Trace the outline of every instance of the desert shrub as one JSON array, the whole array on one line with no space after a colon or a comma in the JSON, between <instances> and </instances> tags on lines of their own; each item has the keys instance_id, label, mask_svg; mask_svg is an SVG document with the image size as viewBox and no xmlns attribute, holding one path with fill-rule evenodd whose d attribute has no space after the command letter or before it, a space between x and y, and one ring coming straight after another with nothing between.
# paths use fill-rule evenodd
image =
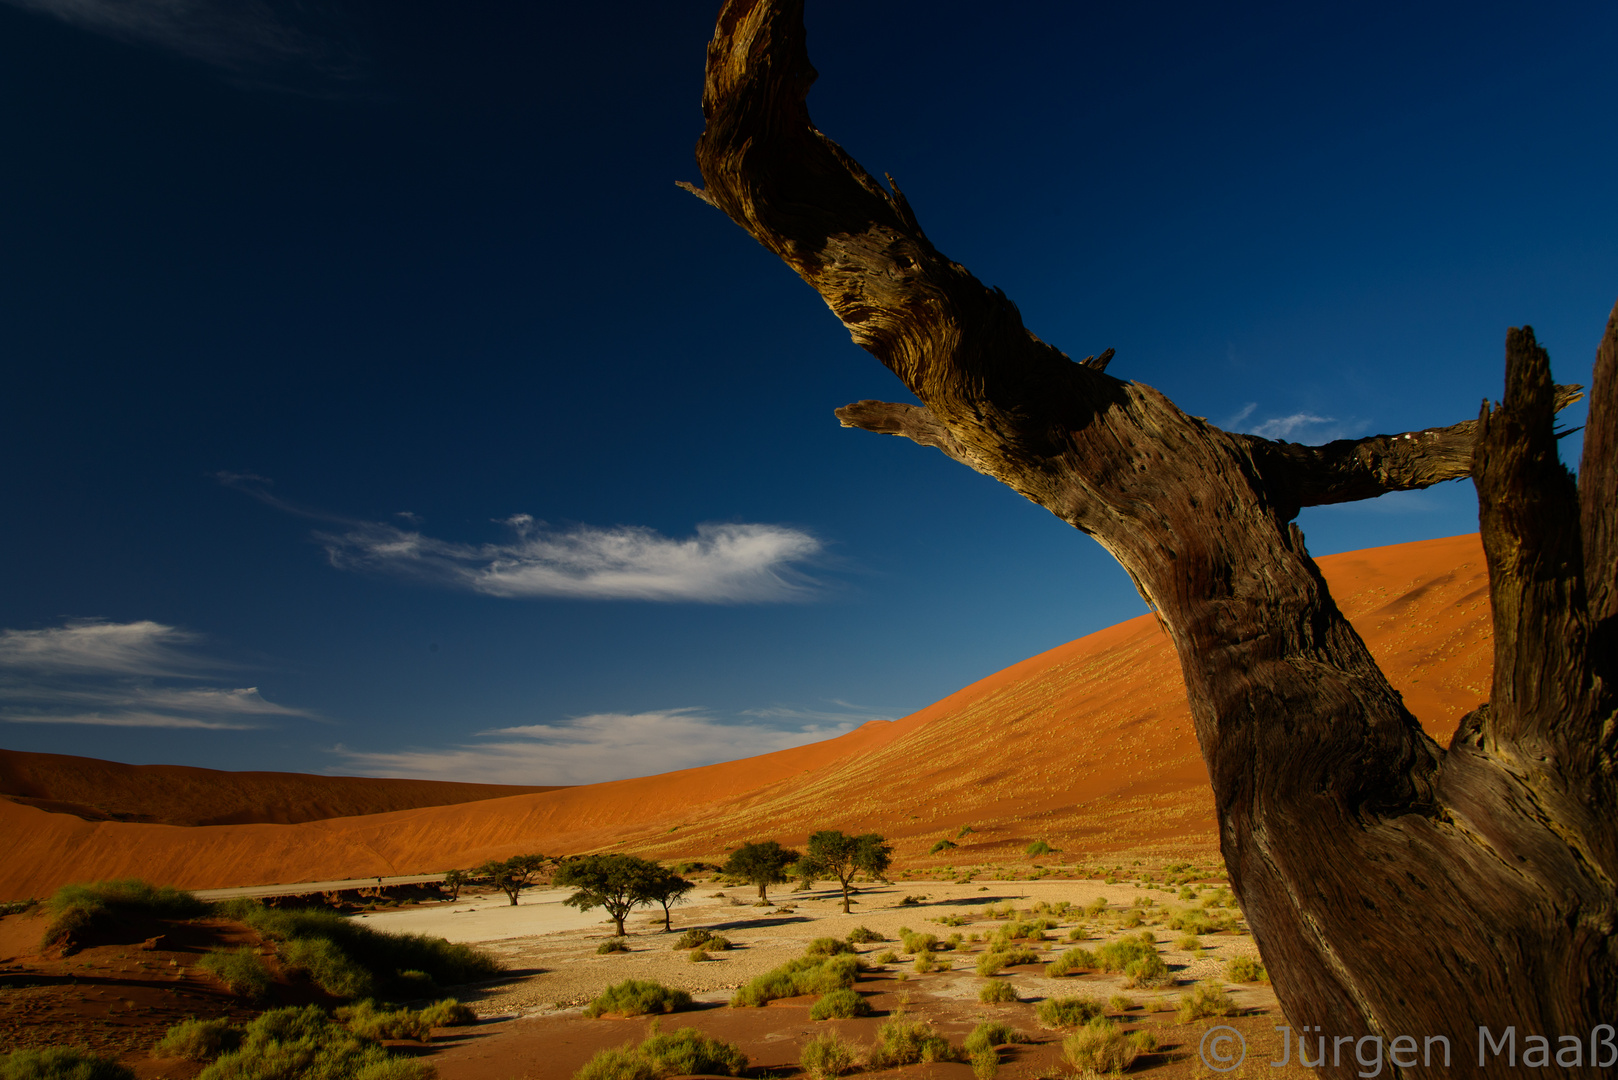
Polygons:
<instances>
[{"instance_id":1,"label":"desert shrub","mask_svg":"<svg viewBox=\"0 0 1618 1080\"><path fill-rule=\"evenodd\" d=\"M1155 1039L1149 1032L1141 1031L1126 1035L1115 1023L1103 1018L1098 1018L1063 1039L1063 1058L1080 1072L1103 1072L1120 1073L1129 1068L1141 1054L1155 1048Z\"/></svg>"},{"instance_id":2,"label":"desert shrub","mask_svg":"<svg viewBox=\"0 0 1618 1080\"><path fill-rule=\"evenodd\" d=\"M1042 918L1028 920L1016 920L1008 923L997 931L996 939L1000 941L1010 941L1018 939L1037 940L1047 940L1045 931L1055 926L1053 921Z\"/></svg>"},{"instance_id":3,"label":"desert shrub","mask_svg":"<svg viewBox=\"0 0 1618 1080\"><path fill-rule=\"evenodd\" d=\"M1024 947L1012 947L993 950L987 955L998 955L1005 966L1014 966L1039 962L1039 955L1031 949Z\"/></svg>"},{"instance_id":4,"label":"desert shrub","mask_svg":"<svg viewBox=\"0 0 1618 1080\"><path fill-rule=\"evenodd\" d=\"M1009 982L1002 980L990 980L980 987L978 998L980 1002L988 1004L1017 1002L1018 998L1015 991Z\"/></svg>"},{"instance_id":5,"label":"desert shrub","mask_svg":"<svg viewBox=\"0 0 1618 1080\"><path fill-rule=\"evenodd\" d=\"M1067 933L1067 940L1073 942L1081 941L1086 939L1088 935L1085 929L1080 926L1072 926Z\"/></svg>"},{"instance_id":6,"label":"desert shrub","mask_svg":"<svg viewBox=\"0 0 1618 1080\"><path fill-rule=\"evenodd\" d=\"M1211 893L1204 896L1201 902L1203 907L1207 909L1232 907L1235 901L1232 892L1227 888L1220 888Z\"/></svg>"},{"instance_id":7,"label":"desert shrub","mask_svg":"<svg viewBox=\"0 0 1618 1080\"><path fill-rule=\"evenodd\" d=\"M39 905L40 901L36 898L23 900L0 902L0 916L19 914L26 912Z\"/></svg>"},{"instance_id":8,"label":"desert shrub","mask_svg":"<svg viewBox=\"0 0 1618 1080\"><path fill-rule=\"evenodd\" d=\"M633 1044L621 1047L604 1049L596 1053L575 1075L574 1080L660 1080L652 1064L640 1056Z\"/></svg>"},{"instance_id":9,"label":"desert shrub","mask_svg":"<svg viewBox=\"0 0 1618 1080\"><path fill-rule=\"evenodd\" d=\"M710 951L728 951L734 947L732 942L727 938L721 935L714 935L703 947Z\"/></svg>"},{"instance_id":10,"label":"desert shrub","mask_svg":"<svg viewBox=\"0 0 1618 1080\"><path fill-rule=\"evenodd\" d=\"M119 879L61 886L44 904L51 917L44 935L44 945L67 943L108 919L120 915L142 915L155 918L180 919L196 917L207 913L208 905L190 893L167 886L156 886L139 879Z\"/></svg>"},{"instance_id":11,"label":"desert shrub","mask_svg":"<svg viewBox=\"0 0 1618 1080\"><path fill-rule=\"evenodd\" d=\"M336 1010L336 1018L356 1035L372 1040L413 1039L422 1042L430 1042L433 1024L423 1016L422 1011L405 1008L391 1009L372 1000L368 999Z\"/></svg>"},{"instance_id":12,"label":"desert shrub","mask_svg":"<svg viewBox=\"0 0 1618 1080\"><path fill-rule=\"evenodd\" d=\"M1138 1001L1123 994L1114 994L1109 998L1108 1006L1116 1012L1126 1012L1140 1007Z\"/></svg>"},{"instance_id":13,"label":"desert shrub","mask_svg":"<svg viewBox=\"0 0 1618 1080\"><path fill-rule=\"evenodd\" d=\"M1192 934L1184 934L1176 942L1177 947L1184 951L1193 952L1199 951L1202 947L1202 943L1196 935Z\"/></svg>"},{"instance_id":14,"label":"desert shrub","mask_svg":"<svg viewBox=\"0 0 1618 1080\"><path fill-rule=\"evenodd\" d=\"M705 928L692 928L682 933L672 946L673 950L680 951L693 949L704 946L714 937L711 931Z\"/></svg>"},{"instance_id":15,"label":"desert shrub","mask_svg":"<svg viewBox=\"0 0 1618 1080\"><path fill-rule=\"evenodd\" d=\"M934 934L916 933L901 929L901 944L903 952L914 955L931 951L937 947L938 939Z\"/></svg>"},{"instance_id":16,"label":"desert shrub","mask_svg":"<svg viewBox=\"0 0 1618 1080\"><path fill-rule=\"evenodd\" d=\"M992 1047L970 1052L969 1059L974 1076L978 1080L990 1080L997 1075L999 1064L999 1053Z\"/></svg>"},{"instance_id":17,"label":"desert shrub","mask_svg":"<svg viewBox=\"0 0 1618 1080\"><path fill-rule=\"evenodd\" d=\"M1045 974L1052 978L1065 976L1075 971L1092 969L1098 966L1096 956L1087 950L1080 948L1065 950L1055 961L1046 965Z\"/></svg>"},{"instance_id":18,"label":"desert shrub","mask_svg":"<svg viewBox=\"0 0 1618 1080\"><path fill-rule=\"evenodd\" d=\"M883 942L887 939L880 933L863 926L855 927L847 936L846 940L852 944L859 944Z\"/></svg>"},{"instance_id":19,"label":"desert shrub","mask_svg":"<svg viewBox=\"0 0 1618 1080\"><path fill-rule=\"evenodd\" d=\"M956 848L958 844L948 839L941 839L933 844L929 850L929 855L933 855L945 850Z\"/></svg>"},{"instance_id":20,"label":"desert shrub","mask_svg":"<svg viewBox=\"0 0 1618 1080\"><path fill-rule=\"evenodd\" d=\"M956 927L967 925L970 920L963 916L951 913L934 918L933 921L945 926Z\"/></svg>"},{"instance_id":21,"label":"desert shrub","mask_svg":"<svg viewBox=\"0 0 1618 1080\"><path fill-rule=\"evenodd\" d=\"M1088 997L1058 997L1043 999L1036 1008L1036 1016L1042 1024L1054 1028L1075 1027L1105 1014L1103 1006L1098 1000Z\"/></svg>"},{"instance_id":22,"label":"desert shrub","mask_svg":"<svg viewBox=\"0 0 1618 1080\"><path fill-rule=\"evenodd\" d=\"M804 1044L800 1058L800 1066L816 1080L831 1080L852 1071L856 1066L858 1058L854 1047L844 1040L834 1031L828 1031Z\"/></svg>"},{"instance_id":23,"label":"desert shrub","mask_svg":"<svg viewBox=\"0 0 1618 1080\"><path fill-rule=\"evenodd\" d=\"M477 1015L473 1010L454 998L445 998L419 1010L423 1018L431 1027L451 1027L472 1024L477 1021Z\"/></svg>"},{"instance_id":24,"label":"desert shrub","mask_svg":"<svg viewBox=\"0 0 1618 1080\"><path fill-rule=\"evenodd\" d=\"M856 952L849 942L830 937L822 937L813 940L806 949L805 956L830 956Z\"/></svg>"},{"instance_id":25,"label":"desert shrub","mask_svg":"<svg viewBox=\"0 0 1618 1080\"><path fill-rule=\"evenodd\" d=\"M939 944L938 948L943 951L952 951L957 949L963 944L963 936L958 932L950 934L949 937Z\"/></svg>"},{"instance_id":26,"label":"desert shrub","mask_svg":"<svg viewBox=\"0 0 1618 1080\"><path fill-rule=\"evenodd\" d=\"M610 985L584 1009L584 1016L593 1018L608 1014L631 1016L671 1012L690 1007L691 995L683 990L670 988L651 980L628 979L621 983Z\"/></svg>"},{"instance_id":27,"label":"desert shrub","mask_svg":"<svg viewBox=\"0 0 1618 1080\"><path fill-rule=\"evenodd\" d=\"M1196 890L1188 885L1181 887L1177 897L1182 901L1192 901L1196 899L1198 895Z\"/></svg>"},{"instance_id":28,"label":"desert shrub","mask_svg":"<svg viewBox=\"0 0 1618 1080\"><path fill-rule=\"evenodd\" d=\"M1105 897L1098 897L1084 908L1085 915L1091 918L1095 918L1103 913L1108 909L1109 903Z\"/></svg>"},{"instance_id":29,"label":"desert shrub","mask_svg":"<svg viewBox=\"0 0 1618 1080\"><path fill-rule=\"evenodd\" d=\"M862 967L857 957L847 954L827 958L802 957L756 977L738 989L730 1003L734 1007L760 1007L775 999L810 994L824 994L836 989L851 987Z\"/></svg>"},{"instance_id":30,"label":"desert shrub","mask_svg":"<svg viewBox=\"0 0 1618 1080\"><path fill-rule=\"evenodd\" d=\"M429 1063L391 1056L384 1048L332 1021L317 1005L300 1008L282 1008L265 1013L246 1026L240 1047L222 1055L200 1073L198 1080L427 1080L436 1073Z\"/></svg>"},{"instance_id":31,"label":"desert shrub","mask_svg":"<svg viewBox=\"0 0 1618 1080\"><path fill-rule=\"evenodd\" d=\"M874 962L880 964L892 964L898 962L898 955L890 949L882 952L874 957Z\"/></svg>"},{"instance_id":32,"label":"desert shrub","mask_svg":"<svg viewBox=\"0 0 1618 1080\"><path fill-rule=\"evenodd\" d=\"M1168 925L1170 929L1184 932L1194 935L1207 934L1216 928L1216 921L1204 910L1192 908L1177 911L1169 918Z\"/></svg>"},{"instance_id":33,"label":"desert shrub","mask_svg":"<svg viewBox=\"0 0 1618 1080\"><path fill-rule=\"evenodd\" d=\"M201 1020L193 1017L171 1027L154 1047L151 1054L155 1057L180 1058L196 1061L208 1061L240 1046L242 1033L225 1019Z\"/></svg>"},{"instance_id":34,"label":"desert shrub","mask_svg":"<svg viewBox=\"0 0 1618 1080\"><path fill-rule=\"evenodd\" d=\"M878 1031L877 1040L869 1055L871 1068L882 1069L923 1062L946 1062L959 1060L960 1054L944 1037L935 1032L928 1022L896 1016L882 1024Z\"/></svg>"},{"instance_id":35,"label":"desert shrub","mask_svg":"<svg viewBox=\"0 0 1618 1080\"><path fill-rule=\"evenodd\" d=\"M637 1046L630 1044L597 1052L575 1075L575 1080L659 1080L664 1077L691 1074L712 1074L737 1075L747 1067L748 1060L738 1047L690 1028L683 1028L668 1034L654 1033Z\"/></svg>"},{"instance_id":36,"label":"desert shrub","mask_svg":"<svg viewBox=\"0 0 1618 1080\"><path fill-rule=\"evenodd\" d=\"M1131 909L1123 915L1119 921L1120 925L1126 928L1133 928L1140 927L1144 922L1144 918L1142 914L1139 910Z\"/></svg>"},{"instance_id":37,"label":"desert shrub","mask_svg":"<svg viewBox=\"0 0 1618 1080\"><path fill-rule=\"evenodd\" d=\"M1025 853L1030 856L1037 856L1051 853L1053 850L1045 840L1036 840L1027 845L1025 849Z\"/></svg>"},{"instance_id":38,"label":"desert shrub","mask_svg":"<svg viewBox=\"0 0 1618 1080\"><path fill-rule=\"evenodd\" d=\"M868 1001L851 988L839 988L822 995L811 1008L810 1019L814 1021L830 1019L846 1019L870 1015L872 1011Z\"/></svg>"},{"instance_id":39,"label":"desert shrub","mask_svg":"<svg viewBox=\"0 0 1618 1080\"><path fill-rule=\"evenodd\" d=\"M737 1076L748 1066L748 1058L738 1047L692 1028L682 1028L670 1033L655 1033L641 1043L637 1053L652 1064L656 1075L660 1077L697 1074Z\"/></svg>"},{"instance_id":40,"label":"desert shrub","mask_svg":"<svg viewBox=\"0 0 1618 1080\"><path fill-rule=\"evenodd\" d=\"M934 954L930 952L922 952L915 958L914 969L917 973L928 973L943 967L947 968L947 964L940 964L935 958Z\"/></svg>"},{"instance_id":41,"label":"desert shrub","mask_svg":"<svg viewBox=\"0 0 1618 1080\"><path fill-rule=\"evenodd\" d=\"M595 952L599 955L603 955L630 951L627 941L624 937L615 937L604 940L598 946Z\"/></svg>"},{"instance_id":42,"label":"desert shrub","mask_svg":"<svg viewBox=\"0 0 1618 1080\"><path fill-rule=\"evenodd\" d=\"M1155 941L1150 940L1150 933L1141 936L1127 935L1116 941L1102 945L1095 950L1096 961L1101 970L1109 972L1123 972L1129 964L1149 955L1156 955Z\"/></svg>"},{"instance_id":43,"label":"desert shrub","mask_svg":"<svg viewBox=\"0 0 1618 1080\"><path fill-rule=\"evenodd\" d=\"M989 977L999 973L1006 966L1005 959L1006 953L991 950L982 954L978 959L976 965L976 971L980 976Z\"/></svg>"},{"instance_id":44,"label":"desert shrub","mask_svg":"<svg viewBox=\"0 0 1618 1080\"><path fill-rule=\"evenodd\" d=\"M1238 956L1226 964L1226 976L1229 981L1242 983L1255 982L1269 983L1270 979L1264 965L1254 957Z\"/></svg>"},{"instance_id":45,"label":"desert shrub","mask_svg":"<svg viewBox=\"0 0 1618 1080\"><path fill-rule=\"evenodd\" d=\"M1212 983L1201 983L1191 993L1181 997L1177 1011L1177 1018L1180 1023L1187 1023L1206 1017L1235 1015L1238 1011L1236 1004L1219 985Z\"/></svg>"},{"instance_id":46,"label":"desert shrub","mask_svg":"<svg viewBox=\"0 0 1618 1080\"><path fill-rule=\"evenodd\" d=\"M963 1042L964 1049L971 1055L981 1049L998 1047L1002 1045L1025 1042L1025 1038L1008 1024L1002 1021L985 1021L978 1024Z\"/></svg>"},{"instance_id":47,"label":"desert shrub","mask_svg":"<svg viewBox=\"0 0 1618 1080\"><path fill-rule=\"evenodd\" d=\"M117 1062L97 1056L83 1048L51 1048L42 1050L20 1050L0 1056L0 1080L135 1080L135 1073Z\"/></svg>"},{"instance_id":48,"label":"desert shrub","mask_svg":"<svg viewBox=\"0 0 1618 1080\"><path fill-rule=\"evenodd\" d=\"M271 909L253 900L233 900L214 905L214 913L243 921L274 942L285 967L306 972L322 988L338 997L361 998L393 993L415 996L431 993L436 986L470 982L495 976L502 968L493 956L470 946L424 935L383 933L328 911Z\"/></svg>"},{"instance_id":49,"label":"desert shrub","mask_svg":"<svg viewBox=\"0 0 1618 1080\"><path fill-rule=\"evenodd\" d=\"M1166 964L1156 952L1132 961L1126 965L1123 972L1126 977L1125 988L1144 988L1162 985L1170 980L1169 971Z\"/></svg>"},{"instance_id":50,"label":"desert shrub","mask_svg":"<svg viewBox=\"0 0 1618 1080\"><path fill-rule=\"evenodd\" d=\"M212 949L199 960L198 966L212 974L226 984L232 992L242 997L257 1000L263 998L268 992L272 982L270 974L261 957L251 948L243 947L234 950Z\"/></svg>"},{"instance_id":51,"label":"desert shrub","mask_svg":"<svg viewBox=\"0 0 1618 1080\"><path fill-rule=\"evenodd\" d=\"M925 895L906 895L898 901L898 906L918 906L925 902L927 898Z\"/></svg>"},{"instance_id":52,"label":"desert shrub","mask_svg":"<svg viewBox=\"0 0 1618 1080\"><path fill-rule=\"evenodd\" d=\"M699 963L708 962L712 959L706 949L700 948L696 948L689 951L688 956L688 962L695 963Z\"/></svg>"}]
</instances>

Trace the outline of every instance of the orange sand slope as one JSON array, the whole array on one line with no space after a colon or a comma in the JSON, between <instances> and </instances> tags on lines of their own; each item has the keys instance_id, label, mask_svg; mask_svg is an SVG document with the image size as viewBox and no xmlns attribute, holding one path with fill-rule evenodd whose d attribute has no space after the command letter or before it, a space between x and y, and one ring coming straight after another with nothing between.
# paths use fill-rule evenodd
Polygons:
<instances>
[{"instance_id":1,"label":"orange sand slope","mask_svg":"<svg viewBox=\"0 0 1618 1080\"><path fill-rule=\"evenodd\" d=\"M555 787L458 783L420 780L335 777L269 772L233 772L169 765L131 765L75 756L0 750L0 798L90 820L116 820L187 826L268 823L291 824L322 819L388 812L426 806L441 806L551 790Z\"/></svg>"},{"instance_id":2,"label":"orange sand slope","mask_svg":"<svg viewBox=\"0 0 1618 1080\"><path fill-rule=\"evenodd\" d=\"M1178 664L1154 618L1149 614L1054 649L986 678L901 721L871 723L840 738L756 758L649 777L476 802L308 822L190 827L92 821L0 801L0 833L13 840L11 858L0 863L0 899L42 895L64 881L131 875L196 888L434 871L524 851L563 854L610 848L661 858L714 857L740 841L773 837L792 844L818 828L881 832L894 841L900 866L1004 860L1038 837L1065 851L1069 861L1126 851L1208 855L1214 845L1211 797L1191 726ZM1335 594L1394 683L1434 737L1446 743L1462 715L1486 697L1491 671L1487 578L1478 537L1470 535L1338 555L1319 560ZM958 849L929 857L933 842L971 825Z\"/></svg>"}]
</instances>

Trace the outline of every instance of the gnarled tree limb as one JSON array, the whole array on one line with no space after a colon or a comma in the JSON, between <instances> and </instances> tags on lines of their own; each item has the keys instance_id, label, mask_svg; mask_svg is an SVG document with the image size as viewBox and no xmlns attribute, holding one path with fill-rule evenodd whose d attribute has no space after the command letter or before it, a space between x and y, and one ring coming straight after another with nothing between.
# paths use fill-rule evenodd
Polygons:
<instances>
[{"instance_id":1,"label":"gnarled tree limb","mask_svg":"<svg viewBox=\"0 0 1618 1080\"><path fill-rule=\"evenodd\" d=\"M1152 387L1107 376L1104 355L1079 364L1026 330L1013 303L935 249L897 188L885 188L812 124L804 101L815 74L807 59L799 0L728 0L710 43L698 156L705 196L810 284L860 343L899 377L921 406L863 402L839 411L845 424L913 438L994 477L1107 546L1158 611L1181 660L1194 722L1214 790L1225 862L1290 1019L1335 1037L1448 1036L1459 1052L1451 1070L1393 1067L1396 1076L1493 1075L1461 1052L1475 1043L1477 1025L1584 1037L1618 1002L1610 643L1616 521L1611 453L1618 443L1612 332L1598 363L1587 445L1607 448L1576 494L1554 474L1553 389L1546 364L1514 337L1506 403L1480 420L1412 434L1305 448L1228 433L1184 413ZM1497 701L1470 716L1448 753L1429 740L1336 607L1292 520L1300 506L1366 497L1470 474L1477 476L1496 605ZM1559 603L1584 615L1546 624ZM1587 1060L1562 1076L1602 1076ZM1325 1066L1325 1075L1348 1077L1354 1065Z\"/></svg>"}]
</instances>

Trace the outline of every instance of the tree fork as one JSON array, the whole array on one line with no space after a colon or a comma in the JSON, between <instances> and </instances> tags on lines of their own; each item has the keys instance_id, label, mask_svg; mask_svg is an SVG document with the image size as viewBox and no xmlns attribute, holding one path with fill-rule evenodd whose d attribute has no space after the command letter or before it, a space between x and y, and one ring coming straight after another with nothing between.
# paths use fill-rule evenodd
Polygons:
<instances>
[{"instance_id":1,"label":"tree fork","mask_svg":"<svg viewBox=\"0 0 1618 1080\"><path fill-rule=\"evenodd\" d=\"M1614 947L1615 639L1618 635L1618 309L1598 355L1580 486L1557 463L1552 417L1579 389L1555 386L1529 330L1511 332L1505 400L1473 422L1310 448L1226 432L1180 410L1156 389L1107 374L1111 351L1078 363L1026 330L1014 303L935 249L897 186L881 184L812 124L804 101L815 76L805 48L801 0L728 0L710 43L697 159L706 187L685 186L730 217L813 286L858 342L899 377L921 406L862 401L837 411L844 425L905 436L999 480L1107 547L1157 612L1180 657L1197 736L1212 779L1224 861L1291 1023L1333 1038L1447 1036L1453 1060L1390 1064L1390 1076L1494 1076L1501 1065L1478 1066L1477 1028L1531 1035L1584 1039L1582 1063L1557 1068L1560 1076L1608 1075L1589 1060L1590 1031L1618 1012L1618 957ZM1303 506L1368 498L1469 475L1478 485L1495 620L1495 701L1470 714L1447 750L1427 737L1335 604L1292 519ZM1322 1075L1352 1077L1360 1066L1328 1052Z\"/></svg>"}]
</instances>

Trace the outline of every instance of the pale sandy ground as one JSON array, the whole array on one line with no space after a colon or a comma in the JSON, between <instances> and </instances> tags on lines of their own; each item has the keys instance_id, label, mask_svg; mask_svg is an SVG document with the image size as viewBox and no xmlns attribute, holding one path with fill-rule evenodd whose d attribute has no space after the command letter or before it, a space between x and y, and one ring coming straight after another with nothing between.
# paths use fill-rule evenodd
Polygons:
<instances>
[{"instance_id":1,"label":"pale sandy ground","mask_svg":"<svg viewBox=\"0 0 1618 1080\"><path fill-rule=\"evenodd\" d=\"M599 908L584 914L560 905L560 891L527 893L517 909L498 893L444 905L362 917L370 926L395 932L429 933L479 945L503 960L513 977L462 996L484 1017L549 1014L580 1007L611 984L630 978L650 979L691 992L700 1000L724 1001L738 985L797 956L817 937L843 937L860 925L884 934L888 942L858 946L868 960L889 948L897 953L900 926L945 939L952 933L992 932L1000 921L982 917L984 905L1012 903L1025 910L1039 901L1085 904L1104 896L1116 912L1143 896L1154 900L1145 926L1127 931L1106 915L1093 919L1071 912L1036 950L1045 962L1076 944L1090 949L1124 934L1151 928L1178 984L1221 978L1228 959L1258 953L1247 933L1205 935L1202 956L1193 956L1176 947L1181 934L1166 927L1168 913L1195 903L1177 900L1176 891L1092 881L1047 881L974 884L899 883L866 887L856 897L851 915L842 915L840 892L822 887L808 894L772 889L770 907L754 907L755 889L699 885L690 902L675 908L673 935L662 932L662 914L639 909L626 921L631 952L601 955L594 950L614 932ZM960 951L936 953L938 961L952 962L959 976L928 979L928 993L974 998L982 982L973 967L984 945L968 943ZM680 931L701 926L728 937L736 947L701 964L670 948ZM1018 969L1010 977L1024 999L1076 993L1072 980L1048 979L1037 969ZM1234 997L1245 1007L1268 1006L1275 1001L1268 987L1229 984ZM1122 990L1142 1001L1178 991L1170 986L1159 990ZM954 928L930 920L951 913L972 921ZM1087 928L1085 941L1068 942L1067 930L1076 924ZM902 953L892 971L912 970L914 958ZM906 895L926 897L919 906L899 906ZM1087 978L1085 993L1112 990Z\"/></svg>"}]
</instances>

